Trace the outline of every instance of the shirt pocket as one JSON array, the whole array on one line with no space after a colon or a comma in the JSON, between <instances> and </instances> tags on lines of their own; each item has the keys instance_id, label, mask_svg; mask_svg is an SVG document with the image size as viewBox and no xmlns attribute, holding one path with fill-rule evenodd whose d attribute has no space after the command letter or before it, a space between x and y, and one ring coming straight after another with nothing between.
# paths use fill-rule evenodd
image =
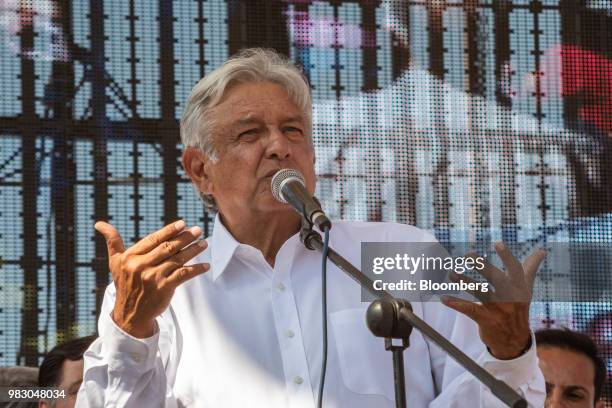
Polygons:
<instances>
[{"instance_id":1,"label":"shirt pocket","mask_svg":"<svg viewBox=\"0 0 612 408\"><path fill-rule=\"evenodd\" d=\"M330 313L330 321L337 352L342 381L349 390L357 394L378 395L383 396L389 400L394 401L395 397L394 392L392 353L384 349L384 339L374 336L366 326L366 314L367 308L356 308Z\"/></svg>"}]
</instances>

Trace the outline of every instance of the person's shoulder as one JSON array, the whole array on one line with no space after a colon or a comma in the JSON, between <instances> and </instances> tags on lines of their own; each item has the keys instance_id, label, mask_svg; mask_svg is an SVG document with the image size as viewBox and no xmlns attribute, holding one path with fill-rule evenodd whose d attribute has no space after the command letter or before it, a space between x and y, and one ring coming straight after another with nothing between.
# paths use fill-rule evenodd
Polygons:
<instances>
[{"instance_id":1,"label":"person's shoulder","mask_svg":"<svg viewBox=\"0 0 612 408\"><path fill-rule=\"evenodd\" d=\"M350 221L344 220L334 220L332 229L354 237L358 237L362 240L393 242L433 242L437 241L434 235L428 231L412 225L393 222Z\"/></svg>"}]
</instances>

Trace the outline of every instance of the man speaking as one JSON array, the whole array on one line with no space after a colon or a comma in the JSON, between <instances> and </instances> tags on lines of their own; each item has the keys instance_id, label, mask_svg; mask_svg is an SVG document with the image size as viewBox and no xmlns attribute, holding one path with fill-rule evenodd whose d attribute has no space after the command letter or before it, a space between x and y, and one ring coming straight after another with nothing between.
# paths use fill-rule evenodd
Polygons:
<instances>
[{"instance_id":1,"label":"man speaking","mask_svg":"<svg viewBox=\"0 0 612 408\"><path fill-rule=\"evenodd\" d=\"M107 288L99 321L99 337L85 354L84 380L78 396L77 407L316 407L323 359L321 303L321 253L307 250L299 241L300 217L291 207L276 200L271 191L271 177L281 169L293 169L302 174L307 192L314 194L316 182L312 133L312 104L308 85L297 66L272 51L252 49L242 52L202 79L193 89L181 118L182 164L208 208L218 211L213 233L207 240L200 240L201 229L177 220L126 249L116 228L100 221L95 228L106 238L113 281ZM414 312L499 379L505 381L535 407L542 407L546 392L529 326L529 301L473 303L460 299L441 302L413 303ZM362 302L359 285L330 263L327 282L329 326L323 407L394 407L394 387L391 355L384 350L383 341L369 333L364 320L368 304ZM490 391L415 330L405 354L407 406L412 407L493 407L502 405ZM357 266L360 262L361 241L432 242L435 237L415 227L401 224L335 221L329 245ZM531 291L534 275L545 254L538 250L521 265L501 243L496 247L508 273L490 268L487 273L495 286Z\"/></svg>"}]
</instances>

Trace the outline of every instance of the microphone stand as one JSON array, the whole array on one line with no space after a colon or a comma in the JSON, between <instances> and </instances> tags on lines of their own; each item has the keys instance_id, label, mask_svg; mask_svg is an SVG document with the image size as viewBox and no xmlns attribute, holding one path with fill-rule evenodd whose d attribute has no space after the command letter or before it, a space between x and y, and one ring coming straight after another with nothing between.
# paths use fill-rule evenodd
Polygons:
<instances>
[{"instance_id":1,"label":"microphone stand","mask_svg":"<svg viewBox=\"0 0 612 408\"><path fill-rule=\"evenodd\" d=\"M368 325L373 334L380 337L385 337L385 348L393 352L396 404L397 408L405 408L406 400L404 385L403 350L409 345L408 341L412 328L415 328L432 341L478 380L489 388L493 394L509 407L516 408L527 408L527 402L516 392L504 382L497 379L483 368L415 314L407 301L395 298L386 291L378 291L373 289L373 281L338 253L330 247L328 251L328 257L337 267L348 275L369 292L377 298L368 309ZM320 234L312 229L312 224L303 220L300 235L300 240L308 249L323 252L323 242ZM392 344L392 338L402 339L402 346L396 346Z\"/></svg>"}]
</instances>

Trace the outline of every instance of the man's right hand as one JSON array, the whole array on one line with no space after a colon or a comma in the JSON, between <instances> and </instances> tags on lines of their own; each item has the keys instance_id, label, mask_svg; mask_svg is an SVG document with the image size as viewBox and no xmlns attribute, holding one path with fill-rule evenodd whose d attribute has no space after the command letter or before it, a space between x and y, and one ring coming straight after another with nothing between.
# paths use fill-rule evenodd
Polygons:
<instances>
[{"instance_id":1,"label":"man's right hand","mask_svg":"<svg viewBox=\"0 0 612 408\"><path fill-rule=\"evenodd\" d=\"M116 289L116 297L112 317L116 324L124 331L137 338L146 338L152 336L155 330L155 320L168 306L176 288L184 282L209 270L210 265L206 263L187 266L183 265L206 248L208 243L203 239L191 245L202 233L201 228L196 226L185 231L185 222L181 220L166 226L142 239L126 250L122 238L116 229L110 224L100 221L95 224L95 229L104 236L108 248L109 266Z\"/></svg>"}]
</instances>

